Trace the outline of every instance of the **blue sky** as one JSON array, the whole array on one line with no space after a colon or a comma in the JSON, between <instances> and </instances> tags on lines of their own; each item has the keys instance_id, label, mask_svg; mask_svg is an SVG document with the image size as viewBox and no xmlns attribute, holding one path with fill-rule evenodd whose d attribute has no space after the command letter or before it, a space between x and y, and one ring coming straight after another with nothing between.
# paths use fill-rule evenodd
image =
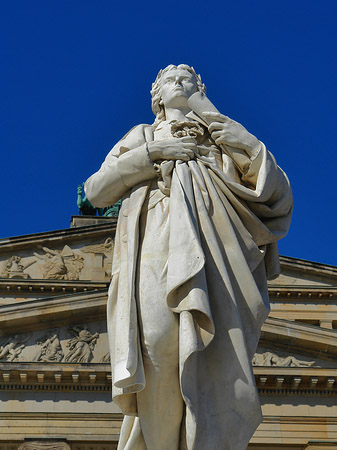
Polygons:
<instances>
[{"instance_id":1,"label":"blue sky","mask_svg":"<svg viewBox=\"0 0 337 450\"><path fill-rule=\"evenodd\" d=\"M77 214L76 186L97 170L111 147L135 124L153 122L149 90L158 70L171 63L186 63L194 66L206 85L209 98L225 114L241 123L267 145L289 177L294 191L294 215L290 233L280 244L280 252L285 255L337 265L336 213L337 119L337 26L337 1L286 0L187 2L173 0L169 2L120 2L101 0L16 1L2 2L0 18L1 68L0 74L2 101L0 128L2 155L1 187L2 197L2 219L0 225L0 238L69 227L71 215Z\"/></svg>"}]
</instances>

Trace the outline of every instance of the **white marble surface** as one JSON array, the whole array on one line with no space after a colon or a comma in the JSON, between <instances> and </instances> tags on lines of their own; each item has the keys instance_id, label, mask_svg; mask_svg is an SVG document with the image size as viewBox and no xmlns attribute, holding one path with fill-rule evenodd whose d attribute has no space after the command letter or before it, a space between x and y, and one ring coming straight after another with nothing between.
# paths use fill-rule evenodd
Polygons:
<instances>
[{"instance_id":1,"label":"white marble surface","mask_svg":"<svg viewBox=\"0 0 337 450\"><path fill-rule=\"evenodd\" d=\"M132 129L109 153L100 170L87 180L85 187L87 197L94 206L108 206L123 197L116 235L108 307L108 327L112 361L114 399L126 415L123 423L119 449L173 450L178 449L209 449L244 450L261 419L260 406L253 375L251 361L257 346L261 326L268 313L267 276L274 276L278 270L277 240L286 234L290 223L292 200L288 180L264 145L241 125L218 112L214 106L211 111L204 111L196 106L192 110L188 100L197 97L208 104L203 83L190 66L170 66L159 73L152 89L152 107L156 118L153 125L140 125Z\"/></svg>"}]
</instances>

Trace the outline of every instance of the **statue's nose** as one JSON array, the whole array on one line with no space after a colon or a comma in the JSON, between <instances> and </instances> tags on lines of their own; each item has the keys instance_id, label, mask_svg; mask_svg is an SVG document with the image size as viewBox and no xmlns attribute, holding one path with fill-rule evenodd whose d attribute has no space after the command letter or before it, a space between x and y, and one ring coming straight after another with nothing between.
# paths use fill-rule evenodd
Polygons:
<instances>
[{"instance_id":1,"label":"statue's nose","mask_svg":"<svg viewBox=\"0 0 337 450\"><path fill-rule=\"evenodd\" d=\"M175 79L175 84L177 84L182 85L181 81L177 76Z\"/></svg>"}]
</instances>

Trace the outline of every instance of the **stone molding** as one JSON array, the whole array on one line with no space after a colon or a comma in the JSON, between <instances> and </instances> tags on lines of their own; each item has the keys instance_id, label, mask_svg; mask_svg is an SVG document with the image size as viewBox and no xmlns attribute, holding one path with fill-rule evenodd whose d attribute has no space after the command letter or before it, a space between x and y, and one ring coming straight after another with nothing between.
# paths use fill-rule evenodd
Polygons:
<instances>
[{"instance_id":1,"label":"stone molding","mask_svg":"<svg viewBox=\"0 0 337 450\"><path fill-rule=\"evenodd\" d=\"M71 390L94 391L111 391L111 371L110 364L96 363L75 363L71 364L63 363L5 363L0 363L0 390L35 390L67 391ZM316 368L270 367L254 367L255 378L260 394L279 395L295 394L300 395L322 395L337 396L337 369Z\"/></svg>"},{"instance_id":2,"label":"stone molding","mask_svg":"<svg viewBox=\"0 0 337 450\"><path fill-rule=\"evenodd\" d=\"M20 443L31 441L40 440L44 437L46 441L51 440L67 441L72 450L114 450L117 446L123 415L113 403L111 403L111 412L99 412L93 408L92 412L81 413L77 412L53 412L52 410L47 412L8 412L0 412L0 450L17 450ZM9 443L11 443L11 447L3 447ZM104 397L110 401L109 394Z\"/></svg>"},{"instance_id":3,"label":"stone molding","mask_svg":"<svg viewBox=\"0 0 337 450\"><path fill-rule=\"evenodd\" d=\"M39 245L47 244L52 240L54 245L60 244L64 245L69 240L74 241L78 240L82 241L86 241L93 237L104 236L106 235L111 236L115 233L117 221L109 221L109 223L100 224L77 227L58 230L27 235L24 235L0 239L0 253L7 252L14 254L18 249L33 248Z\"/></svg>"},{"instance_id":4,"label":"stone molding","mask_svg":"<svg viewBox=\"0 0 337 450\"><path fill-rule=\"evenodd\" d=\"M282 272L284 272L284 269L294 270L298 270L304 273L308 274L313 273L311 274L325 275L329 277L337 278L337 267L327 264L314 262L297 258L290 257L282 255L280 255L280 261Z\"/></svg>"},{"instance_id":5,"label":"stone molding","mask_svg":"<svg viewBox=\"0 0 337 450\"><path fill-rule=\"evenodd\" d=\"M320 441L322 442L309 442L309 443L305 448L304 450L336 450L337 448L337 441L331 442L326 442Z\"/></svg>"},{"instance_id":6,"label":"stone molding","mask_svg":"<svg viewBox=\"0 0 337 450\"><path fill-rule=\"evenodd\" d=\"M23 443L18 447L18 450L71 450L71 448L67 442L65 441L56 440L48 439L49 440L43 439L38 439L36 440L30 440Z\"/></svg>"},{"instance_id":7,"label":"stone molding","mask_svg":"<svg viewBox=\"0 0 337 450\"><path fill-rule=\"evenodd\" d=\"M39 390L60 391L111 391L111 371L110 364L84 363L75 363L71 364L63 363L19 363L0 363L0 390L26 390L35 391Z\"/></svg>"},{"instance_id":8,"label":"stone molding","mask_svg":"<svg viewBox=\"0 0 337 450\"><path fill-rule=\"evenodd\" d=\"M297 285L293 286L285 285L279 285L273 284L268 286L269 295L272 302L276 297L276 299L293 301L296 297L296 303L302 301L307 303L308 301L316 303L321 301L332 300L337 298L337 287L325 285L317 286L304 285L304 286Z\"/></svg>"},{"instance_id":9,"label":"stone molding","mask_svg":"<svg viewBox=\"0 0 337 450\"><path fill-rule=\"evenodd\" d=\"M337 369L317 368L310 367L306 368L292 367L254 367L254 373L259 392L261 394L288 395L286 394L307 395L322 395L337 396Z\"/></svg>"},{"instance_id":10,"label":"stone molding","mask_svg":"<svg viewBox=\"0 0 337 450\"><path fill-rule=\"evenodd\" d=\"M45 329L47 322L49 328L57 327L66 323L70 324L90 321L93 317L97 320L106 319L107 288L100 290L52 297L46 297L38 299L26 300L21 303L13 303L0 306L0 335L7 335L11 334L17 330L24 330L27 332L36 330ZM71 309L68 308L71 302Z\"/></svg>"},{"instance_id":11,"label":"stone molding","mask_svg":"<svg viewBox=\"0 0 337 450\"><path fill-rule=\"evenodd\" d=\"M36 294L40 296L44 294L67 294L81 292L85 292L104 289L109 285L109 282L101 281L103 282L57 280L48 280L32 279L28 280L20 279L8 279L0 278L0 292L5 292L9 295L19 295L23 293Z\"/></svg>"},{"instance_id":12,"label":"stone molding","mask_svg":"<svg viewBox=\"0 0 337 450\"><path fill-rule=\"evenodd\" d=\"M261 346L277 348L286 350L291 353L306 352L313 358L317 357L320 358L324 354L328 357L336 359L337 353L337 331L322 328L298 322L282 319L272 317L268 317L262 327L260 342Z\"/></svg>"},{"instance_id":13,"label":"stone molding","mask_svg":"<svg viewBox=\"0 0 337 450\"><path fill-rule=\"evenodd\" d=\"M337 450L337 417L311 416L295 416L265 415L261 424L253 436L247 450L285 450L288 448L292 450ZM326 437L320 440L316 438L324 433Z\"/></svg>"}]
</instances>

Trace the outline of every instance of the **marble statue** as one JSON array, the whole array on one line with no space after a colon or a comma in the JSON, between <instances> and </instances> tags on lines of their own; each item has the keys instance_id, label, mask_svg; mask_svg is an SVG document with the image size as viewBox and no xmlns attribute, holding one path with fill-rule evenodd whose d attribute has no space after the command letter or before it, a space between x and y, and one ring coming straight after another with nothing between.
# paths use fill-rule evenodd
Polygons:
<instances>
[{"instance_id":1,"label":"marble statue","mask_svg":"<svg viewBox=\"0 0 337 450\"><path fill-rule=\"evenodd\" d=\"M277 241L287 233L292 212L292 198L288 180L264 145L241 125L218 111L206 96L206 88L192 67L185 65L171 65L160 71L152 87L152 108L156 117L153 125L138 125L123 137L108 154L99 171L90 177L85 184L86 196L95 207L105 207L122 198L115 240L107 314L113 385L113 398L125 414L118 449L151 450L219 450L244 450L261 419L261 411L251 363L258 342L261 326L268 313L267 277L276 276L279 269Z\"/></svg>"}]
</instances>

